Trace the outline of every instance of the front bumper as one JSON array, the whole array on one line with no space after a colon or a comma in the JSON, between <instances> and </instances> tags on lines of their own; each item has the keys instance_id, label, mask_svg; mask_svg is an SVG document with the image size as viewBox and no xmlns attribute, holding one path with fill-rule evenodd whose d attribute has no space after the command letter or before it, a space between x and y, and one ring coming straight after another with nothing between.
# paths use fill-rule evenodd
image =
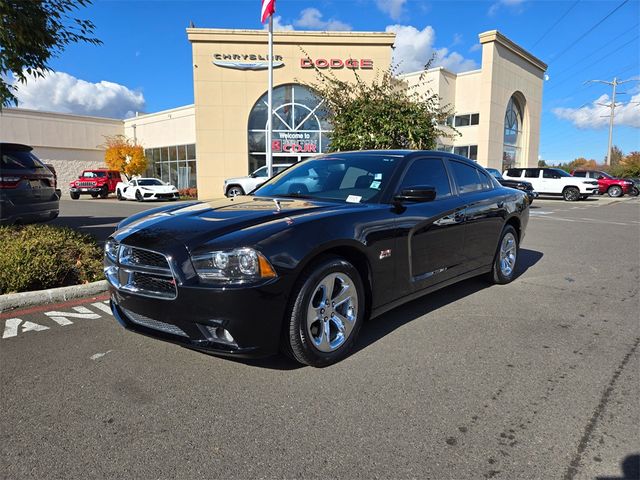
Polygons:
<instances>
[{"instance_id":1,"label":"front bumper","mask_svg":"<svg viewBox=\"0 0 640 480\"><path fill-rule=\"evenodd\" d=\"M159 193L147 192L143 193L143 200L175 200L179 199L179 192L175 191L177 192Z\"/></svg>"},{"instance_id":2,"label":"front bumper","mask_svg":"<svg viewBox=\"0 0 640 480\"><path fill-rule=\"evenodd\" d=\"M177 286L177 297L172 300L149 298L122 291L110 284L111 308L115 318L127 329L144 335L206 352L241 358L255 358L276 354L279 348L282 324L287 306L286 290L277 279L263 286L239 288L212 288L204 286ZM233 338L233 342L229 342L215 332L225 329Z\"/></svg>"},{"instance_id":3,"label":"front bumper","mask_svg":"<svg viewBox=\"0 0 640 480\"><path fill-rule=\"evenodd\" d=\"M97 187L70 187L69 191L71 192L69 193L81 194L79 195L86 194L98 194L103 192L104 188L105 187L99 187L95 186Z\"/></svg>"}]
</instances>

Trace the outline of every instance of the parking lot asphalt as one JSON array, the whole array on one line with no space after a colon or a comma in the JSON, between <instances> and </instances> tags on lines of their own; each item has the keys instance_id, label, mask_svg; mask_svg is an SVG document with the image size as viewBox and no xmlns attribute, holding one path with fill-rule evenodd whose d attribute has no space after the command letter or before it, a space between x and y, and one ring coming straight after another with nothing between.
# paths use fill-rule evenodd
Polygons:
<instances>
[{"instance_id":1,"label":"parking lot asphalt","mask_svg":"<svg viewBox=\"0 0 640 480\"><path fill-rule=\"evenodd\" d=\"M491 286L475 278L411 302L364 325L354 354L326 369L301 368L281 357L253 362L237 362L206 355L124 331L107 311L106 296L0 314L0 367L0 471L4 478L308 478L552 479L637 478L640 458L640 359L638 348L640 341L640 199L622 198L571 203L537 199L531 210L531 218L520 254L518 279L506 286ZM97 220L89 228L105 228L141 205L101 201L90 214ZM60 221L79 216L95 202L78 201L68 208L64 203Z\"/></svg>"}]
</instances>

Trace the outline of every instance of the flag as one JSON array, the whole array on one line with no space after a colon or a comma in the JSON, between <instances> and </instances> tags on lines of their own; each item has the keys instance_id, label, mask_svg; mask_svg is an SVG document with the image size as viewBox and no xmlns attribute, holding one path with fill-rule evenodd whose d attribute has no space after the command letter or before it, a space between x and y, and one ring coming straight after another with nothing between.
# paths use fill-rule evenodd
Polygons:
<instances>
[{"instance_id":1,"label":"flag","mask_svg":"<svg viewBox=\"0 0 640 480\"><path fill-rule=\"evenodd\" d=\"M261 21L263 23L267 20L269 16L273 15L274 12L275 14L275 0L262 0Z\"/></svg>"}]
</instances>

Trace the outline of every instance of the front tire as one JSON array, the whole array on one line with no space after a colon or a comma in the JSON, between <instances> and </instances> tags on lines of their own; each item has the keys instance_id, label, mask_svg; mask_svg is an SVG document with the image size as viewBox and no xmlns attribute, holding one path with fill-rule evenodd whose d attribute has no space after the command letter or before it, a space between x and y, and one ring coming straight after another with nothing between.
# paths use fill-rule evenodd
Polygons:
<instances>
[{"instance_id":1,"label":"front tire","mask_svg":"<svg viewBox=\"0 0 640 480\"><path fill-rule=\"evenodd\" d=\"M629 195L634 197L639 195L640 191L638 187L637 186L633 186L629 192Z\"/></svg>"},{"instance_id":2,"label":"front tire","mask_svg":"<svg viewBox=\"0 0 640 480\"><path fill-rule=\"evenodd\" d=\"M581 196L580 193L579 189L575 187L566 187L563 191L563 197L565 201L575 201L579 200Z\"/></svg>"},{"instance_id":3,"label":"front tire","mask_svg":"<svg viewBox=\"0 0 640 480\"><path fill-rule=\"evenodd\" d=\"M492 270L489 275L489 280L495 284L506 284L511 282L515 277L516 267L519 250L519 244L517 232L513 226L507 225L503 230L494 259Z\"/></svg>"},{"instance_id":4,"label":"front tire","mask_svg":"<svg viewBox=\"0 0 640 480\"><path fill-rule=\"evenodd\" d=\"M245 193L242 187L235 185L231 186L227 189L227 191L226 196L230 198L241 195L245 195Z\"/></svg>"},{"instance_id":5,"label":"front tire","mask_svg":"<svg viewBox=\"0 0 640 480\"><path fill-rule=\"evenodd\" d=\"M287 353L300 363L316 367L326 367L344 358L351 349L364 319L365 299L363 282L357 269L349 262L339 257L330 256L306 269L294 290L294 301L288 318L285 322L285 329L283 343Z\"/></svg>"},{"instance_id":6,"label":"front tire","mask_svg":"<svg viewBox=\"0 0 640 480\"><path fill-rule=\"evenodd\" d=\"M77 193L70 193L70 195L71 199L75 200L79 199L80 195Z\"/></svg>"},{"instance_id":7,"label":"front tire","mask_svg":"<svg viewBox=\"0 0 640 480\"><path fill-rule=\"evenodd\" d=\"M138 202L142 202L143 200L142 194L141 194L139 190L137 190L135 194L135 197Z\"/></svg>"},{"instance_id":8,"label":"front tire","mask_svg":"<svg viewBox=\"0 0 640 480\"><path fill-rule=\"evenodd\" d=\"M116 196L118 201L123 201L125 200L120 190L117 190L116 192Z\"/></svg>"},{"instance_id":9,"label":"front tire","mask_svg":"<svg viewBox=\"0 0 640 480\"><path fill-rule=\"evenodd\" d=\"M100 193L100 197L104 199L107 198L109 193L108 188L109 187L105 186Z\"/></svg>"},{"instance_id":10,"label":"front tire","mask_svg":"<svg viewBox=\"0 0 640 480\"><path fill-rule=\"evenodd\" d=\"M615 198L620 197L623 195L623 191L621 187L617 185L611 185L607 191L607 192L609 196Z\"/></svg>"}]
</instances>

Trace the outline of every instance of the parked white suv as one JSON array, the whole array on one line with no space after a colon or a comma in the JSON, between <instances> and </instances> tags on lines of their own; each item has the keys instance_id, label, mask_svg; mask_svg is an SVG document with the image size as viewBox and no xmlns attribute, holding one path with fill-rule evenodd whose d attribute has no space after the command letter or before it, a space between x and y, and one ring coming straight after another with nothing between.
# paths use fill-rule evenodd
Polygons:
<instances>
[{"instance_id":1,"label":"parked white suv","mask_svg":"<svg viewBox=\"0 0 640 480\"><path fill-rule=\"evenodd\" d=\"M247 176L225 179L223 190L226 197L233 197L239 195L244 195L252 191L260 185L268 180L268 176L267 165L259 168L249 175ZM276 175L293 164L273 164L273 175Z\"/></svg>"},{"instance_id":2,"label":"parked white suv","mask_svg":"<svg viewBox=\"0 0 640 480\"><path fill-rule=\"evenodd\" d=\"M533 185L533 189L541 195L548 195L561 196L567 201L574 201L598 194L598 184L597 180L574 177L563 170L556 168L512 168L505 171L503 175L504 179L523 180L529 182Z\"/></svg>"}]
</instances>

